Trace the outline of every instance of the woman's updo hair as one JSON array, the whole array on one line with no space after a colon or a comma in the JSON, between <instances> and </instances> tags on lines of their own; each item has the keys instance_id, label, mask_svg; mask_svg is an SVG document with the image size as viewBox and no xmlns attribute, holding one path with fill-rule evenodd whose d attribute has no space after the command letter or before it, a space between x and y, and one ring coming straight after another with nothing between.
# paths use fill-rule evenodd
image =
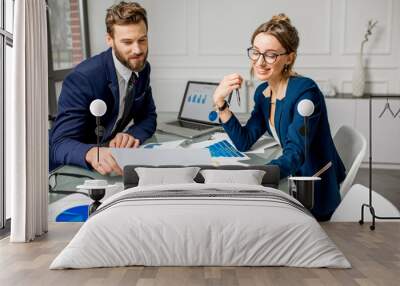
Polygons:
<instances>
[{"instance_id":1,"label":"woman's updo hair","mask_svg":"<svg viewBox=\"0 0 400 286\"><path fill-rule=\"evenodd\" d=\"M295 61L299 44L299 38L297 29L291 24L291 21L288 16L283 13L277 14L279 15L274 15L269 21L260 25L254 32L251 38L251 45L254 45L254 40L257 35L261 33L266 33L275 37L280 43L288 54L293 53L295 54L293 62L286 66L283 71L284 76L289 76L294 73L292 69Z\"/></svg>"}]
</instances>

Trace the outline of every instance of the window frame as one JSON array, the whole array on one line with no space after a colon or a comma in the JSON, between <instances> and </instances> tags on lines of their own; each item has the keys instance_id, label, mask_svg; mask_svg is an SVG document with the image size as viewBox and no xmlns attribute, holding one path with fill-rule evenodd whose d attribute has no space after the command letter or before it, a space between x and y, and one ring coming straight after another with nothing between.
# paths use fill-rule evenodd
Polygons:
<instances>
[{"instance_id":1,"label":"window frame","mask_svg":"<svg viewBox=\"0 0 400 286\"><path fill-rule=\"evenodd\" d=\"M57 82L63 81L67 74L71 72L73 68L53 70L53 60L51 42L51 34L49 26L49 12L47 9L47 18L48 58L48 101L49 115L48 117L50 125L54 120L57 113L57 99L56 86ZM81 26L82 42L83 45L82 49L84 53L84 58L88 58L90 55L90 42L89 35L88 16L87 1L83 0L78 0L79 4L79 9ZM48 0L46 0L47 4Z\"/></svg>"},{"instance_id":2,"label":"window frame","mask_svg":"<svg viewBox=\"0 0 400 286\"><path fill-rule=\"evenodd\" d=\"M6 219L6 199L5 176L5 140L5 109L5 90L6 50L7 46L13 49L13 34L7 31L6 30L6 19L5 10L6 0L0 0L0 11L1 15L0 28L0 61L2 64L0 67L0 115L1 120L0 125L0 194L0 237L8 235L10 231L10 219ZM15 0L9 0L13 2L13 14L14 10Z\"/></svg>"}]
</instances>

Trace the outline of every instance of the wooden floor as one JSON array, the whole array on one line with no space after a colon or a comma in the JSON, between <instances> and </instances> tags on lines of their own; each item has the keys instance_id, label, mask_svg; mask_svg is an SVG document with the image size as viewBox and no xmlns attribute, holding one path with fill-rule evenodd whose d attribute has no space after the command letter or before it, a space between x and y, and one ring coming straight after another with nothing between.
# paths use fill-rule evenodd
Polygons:
<instances>
[{"instance_id":1,"label":"wooden floor","mask_svg":"<svg viewBox=\"0 0 400 286\"><path fill-rule=\"evenodd\" d=\"M133 267L90 269L84 270L48 270L49 264L70 240L79 228L81 224L73 223L52 223L48 234L31 243L25 244L10 244L7 238L0 241L0 286L33 285L71 286L78 285L165 285L169 286L188 285L247 285L251 286L272 285L378 285L386 286L400 285L400 222L378 222L376 230L370 232L368 224L361 226L356 223L327 223L321 224L331 238L343 252L354 268L348 270L336 269L314 269L279 267Z\"/></svg>"}]
</instances>

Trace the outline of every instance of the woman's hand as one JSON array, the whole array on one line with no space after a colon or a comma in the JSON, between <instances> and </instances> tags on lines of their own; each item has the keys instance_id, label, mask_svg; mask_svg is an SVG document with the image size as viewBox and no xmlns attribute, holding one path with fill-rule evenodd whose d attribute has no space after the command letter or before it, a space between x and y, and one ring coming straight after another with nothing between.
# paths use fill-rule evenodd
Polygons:
<instances>
[{"instance_id":1,"label":"woman's hand","mask_svg":"<svg viewBox=\"0 0 400 286\"><path fill-rule=\"evenodd\" d=\"M233 90L238 89L240 88L243 81L243 77L236 73L233 74L227 75L222 79L222 80L216 89L213 96L214 104L219 107L221 107L224 103L225 97L227 97Z\"/></svg>"}]
</instances>

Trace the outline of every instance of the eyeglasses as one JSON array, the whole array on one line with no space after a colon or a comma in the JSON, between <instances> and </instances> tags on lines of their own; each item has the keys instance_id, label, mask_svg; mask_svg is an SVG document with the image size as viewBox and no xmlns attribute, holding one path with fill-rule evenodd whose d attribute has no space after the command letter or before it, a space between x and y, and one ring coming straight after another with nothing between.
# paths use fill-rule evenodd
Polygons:
<instances>
[{"instance_id":1,"label":"eyeglasses","mask_svg":"<svg viewBox=\"0 0 400 286\"><path fill-rule=\"evenodd\" d=\"M262 56L265 63L271 64L275 63L278 57L284 55L289 54L286 52L282 53L268 52L262 53L260 52L256 49L252 47L250 47L247 49L248 57L253 61L258 61L259 57Z\"/></svg>"}]
</instances>

